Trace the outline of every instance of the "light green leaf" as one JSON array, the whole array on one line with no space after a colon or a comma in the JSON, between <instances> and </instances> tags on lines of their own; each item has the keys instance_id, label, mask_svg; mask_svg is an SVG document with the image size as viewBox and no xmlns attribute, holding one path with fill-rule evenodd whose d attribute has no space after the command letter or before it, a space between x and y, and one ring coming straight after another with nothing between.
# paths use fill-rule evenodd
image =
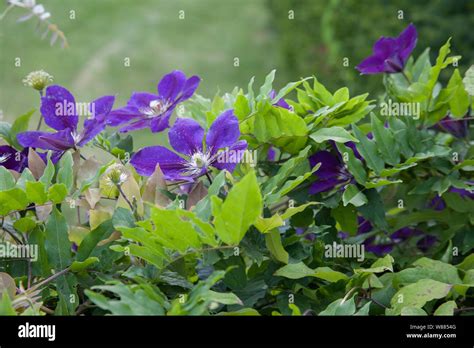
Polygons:
<instances>
[{"instance_id":1,"label":"light green leaf","mask_svg":"<svg viewBox=\"0 0 474 348\"><path fill-rule=\"evenodd\" d=\"M63 183L66 187L68 192L70 192L72 188L73 184L73 160L71 152L67 151L69 152L65 152L58 163L59 168L57 178L57 183Z\"/></svg>"},{"instance_id":2,"label":"light green leaf","mask_svg":"<svg viewBox=\"0 0 474 348\"><path fill-rule=\"evenodd\" d=\"M448 295L452 287L451 285L429 279L423 279L415 283L408 285L399 290L392 298L391 303L391 308L386 310L386 315L399 315L404 307L410 307L421 308L429 301L442 298Z\"/></svg>"},{"instance_id":3,"label":"light green leaf","mask_svg":"<svg viewBox=\"0 0 474 348\"><path fill-rule=\"evenodd\" d=\"M367 165L372 169L378 174L384 169L384 161L377 153L377 147L375 143L367 138L357 126L353 124L353 131L359 142L357 145L357 148L361 155L366 161Z\"/></svg>"},{"instance_id":4,"label":"light green leaf","mask_svg":"<svg viewBox=\"0 0 474 348\"><path fill-rule=\"evenodd\" d=\"M272 256L277 260L283 263L287 264L289 260L289 255L287 251L283 247L280 234L278 230L274 229L265 235L265 239L266 245Z\"/></svg>"},{"instance_id":5,"label":"light green leaf","mask_svg":"<svg viewBox=\"0 0 474 348\"><path fill-rule=\"evenodd\" d=\"M456 302L454 301L447 301L439 306L435 311L434 314L436 316L453 316L454 314L454 309L456 309L458 308Z\"/></svg>"},{"instance_id":6,"label":"light green leaf","mask_svg":"<svg viewBox=\"0 0 474 348\"><path fill-rule=\"evenodd\" d=\"M8 190L14 188L15 186L15 179L9 170L4 167L5 166L0 166L0 191Z\"/></svg>"},{"instance_id":7,"label":"light green leaf","mask_svg":"<svg viewBox=\"0 0 474 348\"><path fill-rule=\"evenodd\" d=\"M302 262L297 263L289 264L277 270L274 274L275 276L279 276L291 279L298 279L306 277L314 277L329 281L330 282L336 282L342 279L349 279L346 275L340 272L335 271L328 267L319 267L313 270L307 266Z\"/></svg>"},{"instance_id":8,"label":"light green leaf","mask_svg":"<svg viewBox=\"0 0 474 348\"><path fill-rule=\"evenodd\" d=\"M346 206L350 203L356 207L360 207L368 202L367 198L355 185L351 184L347 185L345 190L343 194L343 202L344 206Z\"/></svg>"},{"instance_id":9,"label":"light green leaf","mask_svg":"<svg viewBox=\"0 0 474 348\"><path fill-rule=\"evenodd\" d=\"M322 143L327 141L332 140L338 143L343 143L351 141L354 142L358 142L358 140L351 135L348 131L341 127L333 127L329 128L323 128L318 130L310 135L309 137L317 143Z\"/></svg>"},{"instance_id":10,"label":"light green leaf","mask_svg":"<svg viewBox=\"0 0 474 348\"><path fill-rule=\"evenodd\" d=\"M214 222L216 229L216 233L223 242L230 245L237 245L244 236L250 226L255 223L257 219L261 214L263 208L263 204L259 186L256 177L255 172L251 171L239 182L233 186L219 210L214 199L213 203Z\"/></svg>"},{"instance_id":11,"label":"light green leaf","mask_svg":"<svg viewBox=\"0 0 474 348\"><path fill-rule=\"evenodd\" d=\"M39 205L44 204L47 200L47 195L44 184L41 182L26 182L26 193L28 197L29 201Z\"/></svg>"}]
</instances>

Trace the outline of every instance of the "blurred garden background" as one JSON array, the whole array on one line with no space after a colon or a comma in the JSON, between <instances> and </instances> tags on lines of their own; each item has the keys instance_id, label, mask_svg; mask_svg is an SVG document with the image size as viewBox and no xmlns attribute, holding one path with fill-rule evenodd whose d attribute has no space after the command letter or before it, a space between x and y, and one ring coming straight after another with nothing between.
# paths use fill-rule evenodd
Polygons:
<instances>
[{"instance_id":1,"label":"blurred garden background","mask_svg":"<svg viewBox=\"0 0 474 348\"><path fill-rule=\"evenodd\" d=\"M13 9L0 22L0 107L4 120L10 121L34 107L39 107L38 93L22 85L22 80L30 71L43 69L54 76L54 82L70 89L78 101L85 102L106 94L118 95L117 107L124 104L132 91L154 91L162 75L174 69L179 69L190 75L197 74L204 79L197 93L209 98L218 92L230 91L234 86L245 87L253 75L259 83L271 69L277 69L276 87L303 76L316 75L320 81L331 89L347 84L353 93L371 92L376 96L381 76L360 76L354 68L364 57L370 54L372 43L381 36L396 36L410 21L415 24L419 32L419 40L433 48L432 57L451 34L453 54L461 54L463 58L460 63L462 74L474 61L474 0L364 0L139 0L40 0L51 15L50 21L58 26L66 36L70 47L62 49L58 43L50 47L48 39L41 40L41 32L35 33L35 20L20 23L16 21L25 13L20 9ZM21 66L15 67L15 58L21 58ZM0 12L4 11L8 5L4 0ZM142 144L152 134L144 134ZM130 67L124 64L126 58L130 58ZM348 66L342 65L348 57ZM415 56L422 52L415 50Z\"/></svg>"}]
</instances>

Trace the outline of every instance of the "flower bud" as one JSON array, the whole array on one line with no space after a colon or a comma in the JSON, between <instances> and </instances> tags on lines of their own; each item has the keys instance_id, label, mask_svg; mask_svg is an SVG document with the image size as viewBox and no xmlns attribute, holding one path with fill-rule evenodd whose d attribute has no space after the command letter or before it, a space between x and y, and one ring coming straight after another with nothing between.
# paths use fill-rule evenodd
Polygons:
<instances>
[{"instance_id":1,"label":"flower bud","mask_svg":"<svg viewBox=\"0 0 474 348\"><path fill-rule=\"evenodd\" d=\"M23 81L26 87L27 86L31 87L39 91L42 91L47 85L53 81L53 76L42 70L38 70L40 71L34 71L29 73Z\"/></svg>"}]
</instances>

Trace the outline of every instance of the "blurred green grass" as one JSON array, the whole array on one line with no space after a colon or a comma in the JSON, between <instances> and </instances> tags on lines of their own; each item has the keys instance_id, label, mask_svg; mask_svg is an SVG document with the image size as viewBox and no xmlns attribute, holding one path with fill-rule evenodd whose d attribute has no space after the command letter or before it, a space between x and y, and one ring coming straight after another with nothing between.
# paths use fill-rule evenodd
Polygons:
<instances>
[{"instance_id":1,"label":"blurred green grass","mask_svg":"<svg viewBox=\"0 0 474 348\"><path fill-rule=\"evenodd\" d=\"M40 1L52 15L51 20L65 33L70 47L62 50L58 43L51 47L48 40L41 41L41 34L35 33L35 20L24 23L15 22L25 13L19 9L12 10L0 23L0 78L1 82L0 107L6 120L10 121L30 109L39 107L38 93L22 85L22 80L30 71L43 69L54 76L54 83L67 87L76 97L77 101L86 102L106 94L117 95L116 107L123 105L133 91L156 91L156 85L163 74L175 69L183 70L187 74L198 74L203 80L197 93L211 98L218 90L227 91L236 86L246 86L250 78L255 75L261 80L273 68L278 68L278 47L267 24L268 15L264 0L172 0L66 0L44 0ZM156 143L149 132L143 132L134 137L137 146ZM15 57L21 58L21 67L14 67ZM131 67L124 67L125 57L130 57ZM240 58L240 67L234 67L234 57ZM71 9L75 11L75 19L69 19ZM184 11L185 19L179 19L180 10ZM36 124L38 113L31 124ZM0 8L2 13L6 5Z\"/></svg>"}]
</instances>

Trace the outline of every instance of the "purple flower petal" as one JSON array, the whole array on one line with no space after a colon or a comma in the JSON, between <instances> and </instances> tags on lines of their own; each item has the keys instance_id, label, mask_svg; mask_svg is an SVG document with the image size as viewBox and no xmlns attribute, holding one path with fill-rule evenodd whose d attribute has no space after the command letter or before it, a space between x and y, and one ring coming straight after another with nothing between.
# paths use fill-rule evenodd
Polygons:
<instances>
[{"instance_id":1,"label":"purple flower petal","mask_svg":"<svg viewBox=\"0 0 474 348\"><path fill-rule=\"evenodd\" d=\"M142 117L142 115L137 107L129 105L124 107L111 111L107 118L107 124L114 127L128 122L136 118Z\"/></svg>"},{"instance_id":2,"label":"purple flower petal","mask_svg":"<svg viewBox=\"0 0 474 348\"><path fill-rule=\"evenodd\" d=\"M94 119L103 121L105 117L106 116L111 112L115 100L115 96L104 96L102 97L97 99L90 103L90 111Z\"/></svg>"},{"instance_id":3,"label":"purple flower petal","mask_svg":"<svg viewBox=\"0 0 474 348\"><path fill-rule=\"evenodd\" d=\"M161 132L162 131L169 127L169 120L174 109L169 109L168 111L161 116L152 118L150 122L150 128L153 133Z\"/></svg>"},{"instance_id":4,"label":"purple flower petal","mask_svg":"<svg viewBox=\"0 0 474 348\"><path fill-rule=\"evenodd\" d=\"M341 184L345 182L346 181L339 180L335 178L330 178L332 179L320 179L312 183L309 189L309 194L315 194L328 191Z\"/></svg>"},{"instance_id":5,"label":"purple flower petal","mask_svg":"<svg viewBox=\"0 0 474 348\"><path fill-rule=\"evenodd\" d=\"M219 116L216 119L212 124L206 137L207 148L212 154L216 153L218 149L221 149L233 145L238 139L240 135L239 123L237 117L233 114L233 110L229 110L224 112Z\"/></svg>"},{"instance_id":6,"label":"purple flower petal","mask_svg":"<svg viewBox=\"0 0 474 348\"><path fill-rule=\"evenodd\" d=\"M403 64L405 64L416 45L417 41L417 33L416 28L413 24L409 24L407 28L401 33L397 39L398 48L399 52L400 59L402 60Z\"/></svg>"},{"instance_id":7,"label":"purple flower petal","mask_svg":"<svg viewBox=\"0 0 474 348\"><path fill-rule=\"evenodd\" d=\"M148 176L152 175L155 170L157 164L159 164L162 171L166 179L171 180L175 180L184 179L183 174L185 170L186 161L175 153L162 146L152 146L150 147L146 147L140 150L132 156L130 162L140 175Z\"/></svg>"},{"instance_id":8,"label":"purple flower petal","mask_svg":"<svg viewBox=\"0 0 474 348\"><path fill-rule=\"evenodd\" d=\"M68 90L63 87L56 85L47 87L45 96L41 100L41 112L47 125L56 130L62 130L68 128L74 130L77 128L78 118L76 111L76 106L74 97Z\"/></svg>"},{"instance_id":9,"label":"purple flower petal","mask_svg":"<svg viewBox=\"0 0 474 348\"><path fill-rule=\"evenodd\" d=\"M198 76L191 76L186 82L183 88L182 94L179 98L179 101L183 101L188 99L193 95L195 91L198 87L201 80Z\"/></svg>"},{"instance_id":10,"label":"purple flower petal","mask_svg":"<svg viewBox=\"0 0 474 348\"><path fill-rule=\"evenodd\" d=\"M173 102L182 91L186 81L186 77L184 73L178 70L176 70L164 76L159 83L157 87L159 95L166 100L173 100Z\"/></svg>"},{"instance_id":11,"label":"purple flower petal","mask_svg":"<svg viewBox=\"0 0 474 348\"><path fill-rule=\"evenodd\" d=\"M151 122L151 119L145 119L141 118L143 119L138 119L138 120L131 123L121 128L120 131L121 133L125 133L130 131L142 129L149 127Z\"/></svg>"},{"instance_id":12,"label":"purple flower petal","mask_svg":"<svg viewBox=\"0 0 474 348\"><path fill-rule=\"evenodd\" d=\"M373 54L362 61L356 68L363 74L392 73L398 73L403 71L405 65L416 44L417 38L417 34L416 29L412 23L405 30L401 32L399 36L395 38L387 37L381 37L374 45L373 50Z\"/></svg>"},{"instance_id":13,"label":"purple flower petal","mask_svg":"<svg viewBox=\"0 0 474 348\"><path fill-rule=\"evenodd\" d=\"M238 141L231 146L230 146L228 150L220 152L216 157L216 160L212 164L212 166L218 169L222 170L226 170L232 173L236 167L237 163L240 163L247 147L247 143L244 139L240 141Z\"/></svg>"},{"instance_id":14,"label":"purple flower petal","mask_svg":"<svg viewBox=\"0 0 474 348\"><path fill-rule=\"evenodd\" d=\"M130 98L127 103L127 106L130 106L138 108L142 108L149 107L152 101L160 99L161 98L157 95L147 92L133 92Z\"/></svg>"},{"instance_id":15,"label":"purple flower petal","mask_svg":"<svg viewBox=\"0 0 474 348\"><path fill-rule=\"evenodd\" d=\"M338 159L328 151L323 150L316 153L309 157L309 161L312 168L317 164L321 162L321 165L315 173L320 179L336 178L339 173L341 169L341 163Z\"/></svg>"},{"instance_id":16,"label":"purple flower petal","mask_svg":"<svg viewBox=\"0 0 474 348\"><path fill-rule=\"evenodd\" d=\"M170 145L178 152L190 156L196 152L202 152L203 146L204 130L199 123L192 119L188 118L178 118L173 126L169 132L169 137Z\"/></svg>"},{"instance_id":17,"label":"purple flower petal","mask_svg":"<svg viewBox=\"0 0 474 348\"><path fill-rule=\"evenodd\" d=\"M447 116L442 119L442 120L438 122L436 126L438 129L446 131L458 138L463 138L467 137L468 133L468 120L463 118L464 119L454 119L448 116Z\"/></svg>"},{"instance_id":18,"label":"purple flower petal","mask_svg":"<svg viewBox=\"0 0 474 348\"><path fill-rule=\"evenodd\" d=\"M28 150L26 147L22 152L12 147L7 145L2 145L4 146L0 146L0 166L4 166L7 169L14 170L18 172L22 172L27 165L27 156Z\"/></svg>"},{"instance_id":19,"label":"purple flower petal","mask_svg":"<svg viewBox=\"0 0 474 348\"><path fill-rule=\"evenodd\" d=\"M51 133L40 131L30 131L24 132L17 134L17 139L20 144L25 147L30 147L56 151L63 151L75 146L74 145L74 141L71 135L70 129L66 129L55 133Z\"/></svg>"},{"instance_id":20,"label":"purple flower petal","mask_svg":"<svg viewBox=\"0 0 474 348\"><path fill-rule=\"evenodd\" d=\"M272 162L275 161L276 156L276 152L274 148L271 146L270 146L267 153L267 160Z\"/></svg>"}]
</instances>

